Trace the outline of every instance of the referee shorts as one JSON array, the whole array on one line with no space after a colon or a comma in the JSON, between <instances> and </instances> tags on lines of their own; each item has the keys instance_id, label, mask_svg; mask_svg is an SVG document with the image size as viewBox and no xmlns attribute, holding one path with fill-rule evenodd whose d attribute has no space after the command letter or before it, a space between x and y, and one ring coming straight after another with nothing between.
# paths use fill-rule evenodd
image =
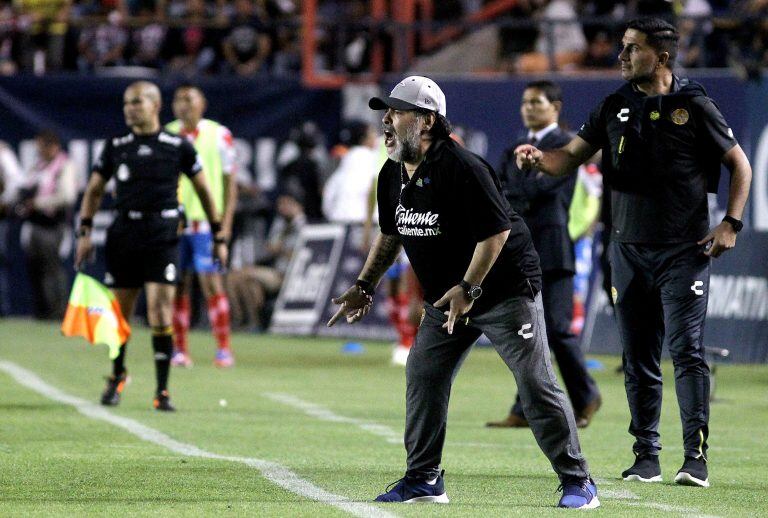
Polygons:
<instances>
[{"instance_id":1,"label":"referee shorts","mask_svg":"<svg viewBox=\"0 0 768 518\"><path fill-rule=\"evenodd\" d=\"M108 230L105 248L106 270L104 282L107 286L115 288L141 288L148 282L167 284L176 284L179 278L178 273L179 254L178 247L178 218L163 218L158 215L151 215L135 221L120 215Z\"/></svg>"}]
</instances>

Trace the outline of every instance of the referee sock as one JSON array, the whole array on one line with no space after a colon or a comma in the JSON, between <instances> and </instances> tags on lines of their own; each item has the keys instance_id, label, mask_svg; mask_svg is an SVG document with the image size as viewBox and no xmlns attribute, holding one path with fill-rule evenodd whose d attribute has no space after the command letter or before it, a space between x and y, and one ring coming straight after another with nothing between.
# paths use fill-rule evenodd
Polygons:
<instances>
[{"instance_id":1,"label":"referee sock","mask_svg":"<svg viewBox=\"0 0 768 518\"><path fill-rule=\"evenodd\" d=\"M230 347L230 336L231 332L230 321L230 308L228 299L226 295L222 294L216 294L210 297L207 302L208 316L211 327L219 349L226 349Z\"/></svg>"},{"instance_id":2,"label":"referee sock","mask_svg":"<svg viewBox=\"0 0 768 518\"><path fill-rule=\"evenodd\" d=\"M158 394L167 389L171 356L173 347L172 338L172 326L159 327L153 327L152 346L153 346L156 371L157 389Z\"/></svg>"},{"instance_id":3,"label":"referee sock","mask_svg":"<svg viewBox=\"0 0 768 518\"><path fill-rule=\"evenodd\" d=\"M113 361L113 377L117 378L124 374L126 370L124 364L127 346L127 341L120 346L120 350L118 355Z\"/></svg>"},{"instance_id":4,"label":"referee sock","mask_svg":"<svg viewBox=\"0 0 768 518\"><path fill-rule=\"evenodd\" d=\"M174 341L174 347L178 350L186 353L188 348L188 333L190 325L190 296L186 295L177 296L174 301L173 323Z\"/></svg>"}]
</instances>

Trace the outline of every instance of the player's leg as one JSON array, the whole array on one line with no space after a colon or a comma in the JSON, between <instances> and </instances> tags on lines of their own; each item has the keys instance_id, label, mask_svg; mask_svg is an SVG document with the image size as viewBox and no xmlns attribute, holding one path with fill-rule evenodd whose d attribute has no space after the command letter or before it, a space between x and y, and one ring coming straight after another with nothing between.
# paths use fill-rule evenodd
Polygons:
<instances>
[{"instance_id":1,"label":"player's leg","mask_svg":"<svg viewBox=\"0 0 768 518\"><path fill-rule=\"evenodd\" d=\"M214 244L211 232L197 232L190 234L194 269L198 276L202 292L205 297L209 322L217 344L217 351L215 357L214 364L219 367L231 367L234 363L234 358L231 351L230 342L231 329L229 300L224 289L222 278L222 266L214 260L213 251Z\"/></svg>"},{"instance_id":2,"label":"player's leg","mask_svg":"<svg viewBox=\"0 0 768 518\"><path fill-rule=\"evenodd\" d=\"M661 447L660 436L658 432L662 401L662 376L660 362L664 328L660 296L653 282L653 265L648 258L644 247L619 243L611 243L610 254L612 277L612 292L616 317L623 348L623 365L625 377L625 387L631 418L629 432L636 438L632 449L636 457L634 465L622 473L622 478L627 481L658 482L662 480L658 457Z\"/></svg>"},{"instance_id":3,"label":"player's leg","mask_svg":"<svg viewBox=\"0 0 768 518\"><path fill-rule=\"evenodd\" d=\"M677 483L707 487L709 483L706 462L709 414L710 370L705 358L703 332L708 297L710 261L698 245L674 247L664 259L664 264L669 264L660 280L667 343L674 366L676 391L682 424L685 464L675 479Z\"/></svg>"},{"instance_id":4,"label":"player's leg","mask_svg":"<svg viewBox=\"0 0 768 518\"><path fill-rule=\"evenodd\" d=\"M217 367L231 367L234 363L234 358L231 349L231 320L229 299L224 289L223 275L219 272L203 272L198 275L202 292L207 302L208 316L212 331L217 343L217 351L214 362Z\"/></svg>"},{"instance_id":5,"label":"player's leg","mask_svg":"<svg viewBox=\"0 0 768 518\"><path fill-rule=\"evenodd\" d=\"M178 285L173 304L173 310L174 350L171 365L187 367L191 367L193 363L188 348L188 336L190 324L191 307L190 296L194 273L193 257L191 239L190 234L183 234L180 239L179 247L180 261L181 281Z\"/></svg>"},{"instance_id":6,"label":"player's leg","mask_svg":"<svg viewBox=\"0 0 768 518\"><path fill-rule=\"evenodd\" d=\"M173 349L172 324L173 302L175 294L175 285L155 282L147 282L145 286L147 305L147 313L148 321L152 330L152 346L154 353L156 373L156 393L153 405L157 410L168 411L173 411L176 409L171 405L168 393L168 382L170 367L170 362Z\"/></svg>"}]
</instances>

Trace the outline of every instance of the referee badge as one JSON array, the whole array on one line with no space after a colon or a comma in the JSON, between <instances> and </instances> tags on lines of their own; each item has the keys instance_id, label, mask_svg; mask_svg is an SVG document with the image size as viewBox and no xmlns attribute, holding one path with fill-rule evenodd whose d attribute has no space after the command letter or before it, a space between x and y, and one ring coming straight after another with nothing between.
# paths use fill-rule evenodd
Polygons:
<instances>
[{"instance_id":1,"label":"referee badge","mask_svg":"<svg viewBox=\"0 0 768 518\"><path fill-rule=\"evenodd\" d=\"M683 125L687 123L689 119L689 114L687 110L681 108L673 111L670 117L673 122L678 125Z\"/></svg>"}]
</instances>

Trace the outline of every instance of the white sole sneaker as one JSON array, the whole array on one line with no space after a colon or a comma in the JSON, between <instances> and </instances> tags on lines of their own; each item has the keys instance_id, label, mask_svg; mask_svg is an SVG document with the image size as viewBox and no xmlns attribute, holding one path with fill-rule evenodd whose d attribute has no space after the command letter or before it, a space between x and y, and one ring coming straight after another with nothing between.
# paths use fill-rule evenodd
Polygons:
<instances>
[{"instance_id":1,"label":"white sole sneaker","mask_svg":"<svg viewBox=\"0 0 768 518\"><path fill-rule=\"evenodd\" d=\"M653 483L662 482L662 476L660 475L648 478L644 478L636 474L633 474L623 478L624 481L632 481L646 483Z\"/></svg>"},{"instance_id":2,"label":"white sole sneaker","mask_svg":"<svg viewBox=\"0 0 768 518\"><path fill-rule=\"evenodd\" d=\"M585 505L577 509L595 509L601 506L599 499L598 499L597 496L593 497L591 501Z\"/></svg>"},{"instance_id":3,"label":"white sole sneaker","mask_svg":"<svg viewBox=\"0 0 768 518\"><path fill-rule=\"evenodd\" d=\"M677 484L688 486L693 486L702 487L706 488L710 486L708 479L702 480L695 477L686 472L680 471L676 476L674 480Z\"/></svg>"},{"instance_id":4,"label":"white sole sneaker","mask_svg":"<svg viewBox=\"0 0 768 518\"><path fill-rule=\"evenodd\" d=\"M445 504L450 503L446 493L443 494L435 496L430 496L416 497L405 501L402 503L438 503Z\"/></svg>"}]
</instances>

